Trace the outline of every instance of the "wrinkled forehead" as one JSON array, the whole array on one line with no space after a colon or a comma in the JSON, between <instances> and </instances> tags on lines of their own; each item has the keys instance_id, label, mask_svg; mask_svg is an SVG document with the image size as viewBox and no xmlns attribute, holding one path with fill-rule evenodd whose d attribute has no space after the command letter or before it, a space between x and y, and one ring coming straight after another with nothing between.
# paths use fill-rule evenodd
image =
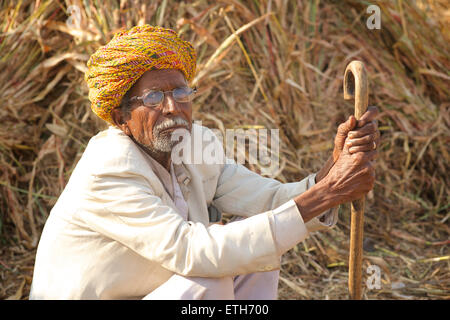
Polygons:
<instances>
[{"instance_id":1,"label":"wrinkled forehead","mask_svg":"<svg viewBox=\"0 0 450 320\"><path fill-rule=\"evenodd\" d=\"M160 90L165 91L172 90L179 87L183 87L188 85L187 81L184 75L180 70L174 69L162 69L160 70L151 70L147 71L140 77L129 91L131 95L140 95L146 91L151 90Z\"/></svg>"}]
</instances>

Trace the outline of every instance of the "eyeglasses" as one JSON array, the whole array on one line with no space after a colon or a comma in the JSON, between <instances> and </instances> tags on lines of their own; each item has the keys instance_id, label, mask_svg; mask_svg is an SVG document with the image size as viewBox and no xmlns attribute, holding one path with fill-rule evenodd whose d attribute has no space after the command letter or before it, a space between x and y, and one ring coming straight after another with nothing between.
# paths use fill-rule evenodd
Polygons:
<instances>
[{"instance_id":1,"label":"eyeglasses","mask_svg":"<svg viewBox=\"0 0 450 320\"><path fill-rule=\"evenodd\" d=\"M161 104L164 99L166 93L172 92L172 95L175 101L181 103L186 103L192 101L194 96L197 92L197 88L181 87L170 91L158 91L152 90L148 92L141 96L135 96L130 98L130 102L136 100L142 102L144 106L151 107L155 107Z\"/></svg>"}]
</instances>

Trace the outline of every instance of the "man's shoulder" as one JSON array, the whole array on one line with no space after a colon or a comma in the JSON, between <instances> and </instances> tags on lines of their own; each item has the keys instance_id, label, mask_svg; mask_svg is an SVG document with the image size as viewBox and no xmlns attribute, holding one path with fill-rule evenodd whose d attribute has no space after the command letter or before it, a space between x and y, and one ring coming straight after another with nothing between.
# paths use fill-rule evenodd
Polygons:
<instances>
[{"instance_id":1,"label":"man's shoulder","mask_svg":"<svg viewBox=\"0 0 450 320\"><path fill-rule=\"evenodd\" d=\"M91 169L93 173L103 172L112 170L117 172L127 170L127 171L139 169L142 165L144 160L143 153L137 145L125 134L119 129L111 126L107 129L98 133L98 134L91 138L85 151L82 158Z\"/></svg>"}]
</instances>

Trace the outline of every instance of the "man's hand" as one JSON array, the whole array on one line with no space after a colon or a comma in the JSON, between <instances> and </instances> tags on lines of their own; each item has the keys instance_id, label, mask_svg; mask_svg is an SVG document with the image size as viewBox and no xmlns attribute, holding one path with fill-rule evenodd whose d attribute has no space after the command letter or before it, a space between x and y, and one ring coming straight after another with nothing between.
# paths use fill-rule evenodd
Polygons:
<instances>
[{"instance_id":1,"label":"man's hand","mask_svg":"<svg viewBox=\"0 0 450 320\"><path fill-rule=\"evenodd\" d=\"M375 178L375 170L373 166L372 161L376 159L378 155L378 150L362 151L351 154L350 151L351 148L347 142L348 138L338 159L325 178L321 182L325 184L328 188L329 192L333 197L337 205L359 199L373 189Z\"/></svg>"},{"instance_id":2,"label":"man's hand","mask_svg":"<svg viewBox=\"0 0 450 320\"><path fill-rule=\"evenodd\" d=\"M372 150L378 146L380 141L380 133L378 130L378 125L376 118L379 113L378 108L374 106L370 106L360 119L358 121L352 114L347 121L339 125L334 143L333 157L333 161L336 162L344 147L344 144L348 136L351 139L347 141L350 147L349 151L351 154L362 151L368 151Z\"/></svg>"},{"instance_id":3,"label":"man's hand","mask_svg":"<svg viewBox=\"0 0 450 320\"><path fill-rule=\"evenodd\" d=\"M373 188L375 179L375 171L371 161L375 159L378 155L377 148L380 142L380 135L376 118L378 115L378 109L371 105L358 122L354 116L350 116L347 121L339 125L337 134L335 138L335 147L332 155L324 166L316 175L316 184L310 189L304 193L294 198L305 223L319 214L340 204L352 201L360 198L366 194Z\"/></svg>"},{"instance_id":4,"label":"man's hand","mask_svg":"<svg viewBox=\"0 0 450 320\"><path fill-rule=\"evenodd\" d=\"M305 223L326 210L347 202L353 201L360 198L369 192L373 188L375 179L375 171L372 162L378 155L377 150L365 151L358 152L351 154L347 138L344 142L344 146L336 162L331 168L326 176L305 192L294 198L294 199Z\"/></svg>"},{"instance_id":5,"label":"man's hand","mask_svg":"<svg viewBox=\"0 0 450 320\"><path fill-rule=\"evenodd\" d=\"M380 140L380 133L378 129L378 124L376 118L379 112L377 107L371 105L368 109L358 121L353 115L349 117L347 121L339 125L336 136L335 136L333 153L321 170L316 174L316 183L318 182L326 176L331 168L338 159L344 147L344 143L348 143L349 149L349 153L352 154L357 152L374 150L379 146Z\"/></svg>"}]
</instances>

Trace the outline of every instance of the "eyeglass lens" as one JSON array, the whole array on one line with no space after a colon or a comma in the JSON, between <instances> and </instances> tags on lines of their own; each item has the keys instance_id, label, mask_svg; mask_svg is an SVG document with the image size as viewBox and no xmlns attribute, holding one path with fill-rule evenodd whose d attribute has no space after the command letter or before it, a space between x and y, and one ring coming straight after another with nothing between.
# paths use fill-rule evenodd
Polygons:
<instances>
[{"instance_id":1,"label":"eyeglass lens","mask_svg":"<svg viewBox=\"0 0 450 320\"><path fill-rule=\"evenodd\" d=\"M177 88L172 91L173 95L173 98L178 102L183 103L191 101L192 96L195 91L193 89L186 87L182 88ZM161 91L150 91L142 98L144 105L149 106L154 106L160 104L164 98L164 93Z\"/></svg>"}]
</instances>

